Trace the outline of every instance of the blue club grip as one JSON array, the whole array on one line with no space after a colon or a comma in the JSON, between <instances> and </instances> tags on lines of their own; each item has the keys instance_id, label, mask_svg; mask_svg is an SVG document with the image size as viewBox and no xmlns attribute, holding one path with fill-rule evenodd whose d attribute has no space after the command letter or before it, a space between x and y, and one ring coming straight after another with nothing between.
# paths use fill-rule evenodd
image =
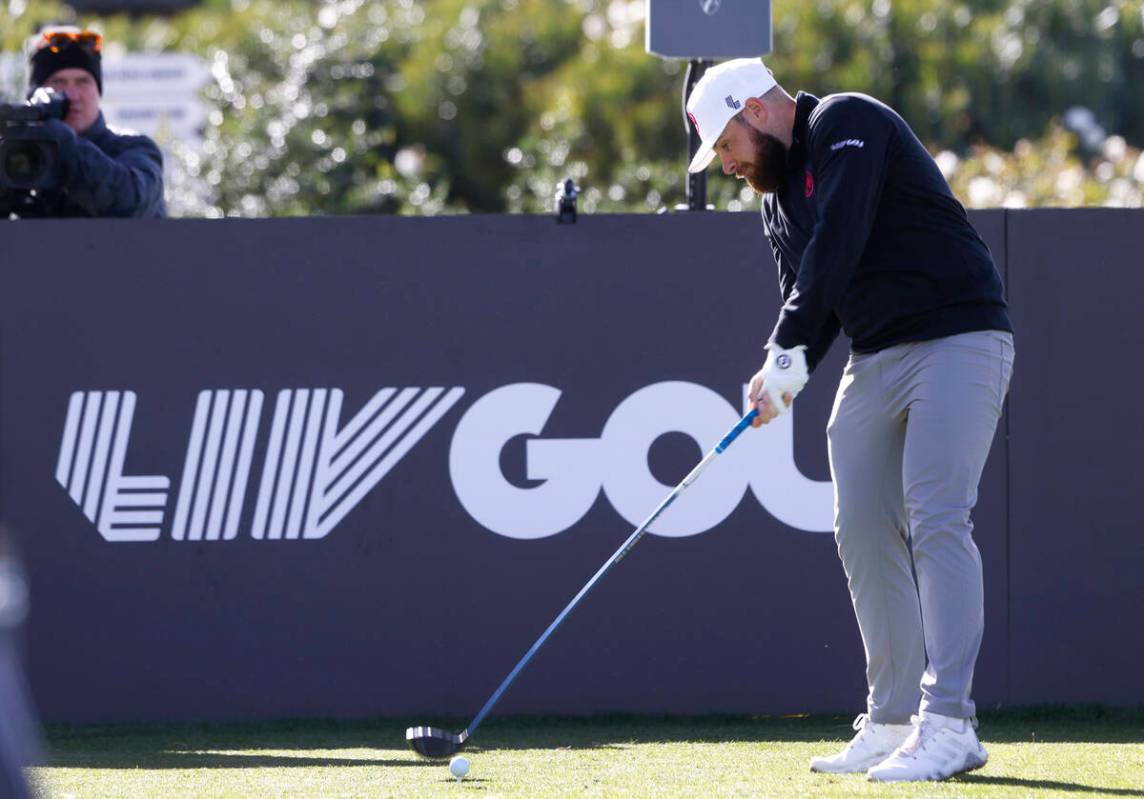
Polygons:
<instances>
[{"instance_id":1,"label":"blue club grip","mask_svg":"<svg viewBox=\"0 0 1144 799\"><path fill-rule=\"evenodd\" d=\"M715 447L715 451L720 454L745 430L758 415L757 409L753 409L745 415Z\"/></svg>"}]
</instances>

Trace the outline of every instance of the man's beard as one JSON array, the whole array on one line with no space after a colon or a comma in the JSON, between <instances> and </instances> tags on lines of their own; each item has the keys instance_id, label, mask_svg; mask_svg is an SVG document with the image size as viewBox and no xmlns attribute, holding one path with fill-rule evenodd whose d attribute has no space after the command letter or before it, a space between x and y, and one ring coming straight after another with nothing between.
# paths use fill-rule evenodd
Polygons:
<instances>
[{"instance_id":1,"label":"man's beard","mask_svg":"<svg viewBox=\"0 0 1144 799\"><path fill-rule=\"evenodd\" d=\"M777 191L785 183L788 148L779 140L771 134L763 133L748 125L747 129L755 150L753 162L743 166L743 176L752 189L760 195Z\"/></svg>"}]
</instances>

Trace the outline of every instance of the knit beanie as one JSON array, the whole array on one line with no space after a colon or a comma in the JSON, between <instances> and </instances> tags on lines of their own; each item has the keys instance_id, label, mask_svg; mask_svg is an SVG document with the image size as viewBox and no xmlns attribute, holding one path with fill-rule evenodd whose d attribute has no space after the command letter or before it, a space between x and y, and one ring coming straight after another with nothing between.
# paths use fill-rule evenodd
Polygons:
<instances>
[{"instance_id":1,"label":"knit beanie","mask_svg":"<svg viewBox=\"0 0 1144 799\"><path fill-rule=\"evenodd\" d=\"M44 46L34 52L30 60L29 94L39 88L54 74L62 69L75 68L85 70L93 76L100 95L102 95L102 83L101 54L85 48L74 42L69 42L54 52L52 47Z\"/></svg>"}]
</instances>

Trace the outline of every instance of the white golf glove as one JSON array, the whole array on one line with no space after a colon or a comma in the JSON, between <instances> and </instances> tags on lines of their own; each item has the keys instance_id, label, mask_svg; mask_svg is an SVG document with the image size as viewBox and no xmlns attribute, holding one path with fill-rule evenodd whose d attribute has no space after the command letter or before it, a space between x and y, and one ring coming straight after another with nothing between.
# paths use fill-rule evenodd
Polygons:
<instances>
[{"instance_id":1,"label":"white golf glove","mask_svg":"<svg viewBox=\"0 0 1144 799\"><path fill-rule=\"evenodd\" d=\"M805 355L806 345L800 345L790 349L784 349L773 343L767 346L768 354L763 367L751 381L750 397L753 401L761 398L761 394L766 394L772 407L780 414L785 413L789 408L783 400L783 394L789 394L792 402L808 381L809 375Z\"/></svg>"}]
</instances>

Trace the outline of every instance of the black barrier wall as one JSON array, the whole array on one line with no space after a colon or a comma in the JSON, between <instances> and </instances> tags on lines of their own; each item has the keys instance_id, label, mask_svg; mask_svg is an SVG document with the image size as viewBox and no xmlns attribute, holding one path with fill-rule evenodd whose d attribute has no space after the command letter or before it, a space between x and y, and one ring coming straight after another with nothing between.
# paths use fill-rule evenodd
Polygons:
<instances>
[{"instance_id":1,"label":"black barrier wall","mask_svg":"<svg viewBox=\"0 0 1144 799\"><path fill-rule=\"evenodd\" d=\"M588 216L572 227L535 217L320 219L207 222L27 222L5 226L0 419L3 507L31 571L30 678L47 720L90 721L251 717L473 714L546 625L634 527L739 416L744 383L758 366L778 305L774 266L756 215L694 214L670 216ZM1139 626L1144 551L1131 497L1143 455L1136 401L1142 379L1124 361L1144 343L1134 299L1144 294L1144 275L1132 268L1139 212L997 212L973 216L1007 278L1018 335L1010 409L987 465L975 521L986 572L987 629L976 680L978 704L1072 701L1143 702L1134 666L1144 654ZM791 416L742 436L563 625L506 696L497 712L774 713L863 709L863 655L829 528L832 510L823 431L846 352L841 341L818 370ZM1099 377L1095 391L1067 384L1074 371Z\"/></svg>"}]
</instances>

